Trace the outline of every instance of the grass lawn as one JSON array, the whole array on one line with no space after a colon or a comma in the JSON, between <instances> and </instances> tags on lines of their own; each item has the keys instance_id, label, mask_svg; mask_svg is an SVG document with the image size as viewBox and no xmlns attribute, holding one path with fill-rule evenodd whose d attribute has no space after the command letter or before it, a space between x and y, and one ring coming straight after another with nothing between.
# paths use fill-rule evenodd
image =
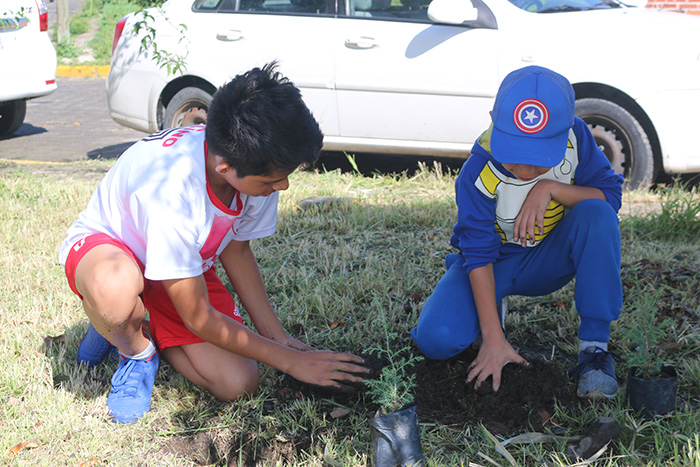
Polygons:
<instances>
[{"instance_id":1,"label":"grass lawn","mask_svg":"<svg viewBox=\"0 0 700 467\"><path fill-rule=\"evenodd\" d=\"M281 399L279 392L285 376L273 368L261 367L261 388L250 400L223 404L186 381L164 362L155 384L152 409L139 423L118 427L110 421L105 404L115 362L108 361L91 370L75 364L75 352L88 324L79 300L70 292L56 254L66 230L86 204L94 188L110 165L107 161L35 166L0 161L0 239L3 251L0 261L0 443L2 465L30 466L64 465L167 466L222 465L364 466L370 464L370 418L377 406L362 394L345 402L303 396ZM415 323L422 304L441 275L456 212L453 188L455 175L425 167L414 174L364 176L338 172L295 172L289 190L281 195L277 234L253 244L273 303L284 325L318 348L355 352L381 342L388 322L391 330L405 337ZM653 319L667 319L660 356L676 367L680 378L676 412L647 422L627 408L621 395L611 402L590 404L579 414L556 413L558 424L549 434L558 434L554 441L506 446L508 457L499 452L490 434L480 424L449 426L421 419L422 446L429 466L569 465L562 454L567 444L598 416L612 417L622 426L622 436L599 455L596 466L700 466L700 292L700 250L698 246L700 198L697 191L670 187L651 193L625 193L622 211L623 270L626 298L623 318L614 324L612 342L623 357L639 350L624 345L626 330L634 324L644 298L659 292ZM541 336L542 344L566 353L575 348L577 322L572 285L544 299L513 297L506 325ZM298 209L300 200L314 196L333 196L347 199L326 209ZM628 365L625 361L616 368L623 383Z\"/></svg>"}]
</instances>

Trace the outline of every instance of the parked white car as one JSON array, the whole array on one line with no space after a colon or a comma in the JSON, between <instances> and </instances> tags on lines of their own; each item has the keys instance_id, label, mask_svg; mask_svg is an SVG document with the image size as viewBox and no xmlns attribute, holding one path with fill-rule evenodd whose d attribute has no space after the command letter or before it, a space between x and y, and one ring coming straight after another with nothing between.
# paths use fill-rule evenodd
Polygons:
<instances>
[{"instance_id":1,"label":"parked white car","mask_svg":"<svg viewBox=\"0 0 700 467\"><path fill-rule=\"evenodd\" d=\"M0 136L12 134L22 125L26 114L26 100L50 94L56 89L56 53L48 35L48 12L44 0L0 0Z\"/></svg>"},{"instance_id":2,"label":"parked white car","mask_svg":"<svg viewBox=\"0 0 700 467\"><path fill-rule=\"evenodd\" d=\"M566 76L573 84L577 98L576 113L586 121L615 169L626 176L628 187L647 186L662 170L669 174L700 171L700 150L694 136L700 127L700 18L627 6L613 0L432 0L279 0L170 0L159 10L151 10L157 32L157 49L186 58L184 72L172 75L141 47L142 36L132 32L139 17L129 15L118 22L107 88L111 116L121 124L147 132L180 125L184 112L193 107L207 107L216 88L238 74L276 58L282 72L298 86L325 133L324 150L466 157L474 141L490 122L489 114L501 79L512 70L534 64L548 67Z\"/></svg>"}]
</instances>

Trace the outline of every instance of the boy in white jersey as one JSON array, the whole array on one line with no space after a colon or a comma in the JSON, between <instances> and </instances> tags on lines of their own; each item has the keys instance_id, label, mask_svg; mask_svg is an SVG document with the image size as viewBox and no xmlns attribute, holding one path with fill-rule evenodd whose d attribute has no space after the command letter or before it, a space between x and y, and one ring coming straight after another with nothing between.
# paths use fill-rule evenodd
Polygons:
<instances>
[{"instance_id":1,"label":"boy in white jersey","mask_svg":"<svg viewBox=\"0 0 700 467\"><path fill-rule=\"evenodd\" d=\"M482 344L468 376L478 386L491 376L494 392L499 389L502 369L508 363L528 364L507 341L497 303L510 295L538 296L548 294L562 287L576 276L575 301L580 316L579 337L580 341L579 364L571 373L578 381L577 395L584 398L614 398L618 388L612 355L608 350L610 323L618 317L622 303L622 289L619 275L621 254L617 212L620 208L622 177L615 174L583 121L574 115L574 90L566 78L545 68L533 66L511 72L502 82L493 107L491 127L480 136L456 181L458 216L451 243L460 252L446 257L447 271L424 306L412 336L425 355L434 359L446 359L464 350L481 334Z\"/></svg>"},{"instance_id":2,"label":"boy in white jersey","mask_svg":"<svg viewBox=\"0 0 700 467\"><path fill-rule=\"evenodd\" d=\"M322 146L322 133L295 86L269 65L240 75L218 90L209 109L207 125L166 130L143 139L124 153L98 186L87 207L70 228L59 255L72 290L81 297L91 325L78 350L78 361L92 366L100 362L115 345L121 356L106 405L116 423L132 423L148 411L160 354L182 375L224 401L255 392L259 382L258 361L270 365L308 383L342 388L344 382L358 382L367 370L357 355L315 350L287 334L272 308L249 242L275 232L278 191L289 188L288 176L300 165L314 162ZM244 326L234 301L212 267L218 258L259 334ZM145 309L149 311L151 330L143 330Z\"/></svg>"}]
</instances>

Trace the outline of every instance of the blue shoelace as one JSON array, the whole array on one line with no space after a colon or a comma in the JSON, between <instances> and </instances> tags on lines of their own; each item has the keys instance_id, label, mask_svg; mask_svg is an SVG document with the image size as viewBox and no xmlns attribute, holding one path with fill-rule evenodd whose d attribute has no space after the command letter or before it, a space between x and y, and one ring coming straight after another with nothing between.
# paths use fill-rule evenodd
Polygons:
<instances>
[{"instance_id":1,"label":"blue shoelace","mask_svg":"<svg viewBox=\"0 0 700 467\"><path fill-rule=\"evenodd\" d=\"M126 363L119 368L115 374L117 378L112 380L113 394L122 393L129 397L134 397L138 396L139 390L139 386L143 380L143 376L144 372L140 370L143 365L139 363L148 363L152 358L152 356L145 360L139 360L127 359L120 355L121 359L126 360ZM133 378L130 376L134 374Z\"/></svg>"}]
</instances>

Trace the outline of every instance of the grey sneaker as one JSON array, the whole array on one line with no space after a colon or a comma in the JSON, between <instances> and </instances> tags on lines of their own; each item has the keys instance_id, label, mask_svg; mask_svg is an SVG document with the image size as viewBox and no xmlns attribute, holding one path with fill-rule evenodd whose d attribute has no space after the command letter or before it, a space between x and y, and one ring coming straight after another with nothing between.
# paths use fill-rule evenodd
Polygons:
<instances>
[{"instance_id":1,"label":"grey sneaker","mask_svg":"<svg viewBox=\"0 0 700 467\"><path fill-rule=\"evenodd\" d=\"M589 399L613 399L617 396L618 386L614 365L614 360L622 361L618 355L596 347L591 346L578 353L578 365L569 372L569 380L578 379L577 397Z\"/></svg>"}]
</instances>

